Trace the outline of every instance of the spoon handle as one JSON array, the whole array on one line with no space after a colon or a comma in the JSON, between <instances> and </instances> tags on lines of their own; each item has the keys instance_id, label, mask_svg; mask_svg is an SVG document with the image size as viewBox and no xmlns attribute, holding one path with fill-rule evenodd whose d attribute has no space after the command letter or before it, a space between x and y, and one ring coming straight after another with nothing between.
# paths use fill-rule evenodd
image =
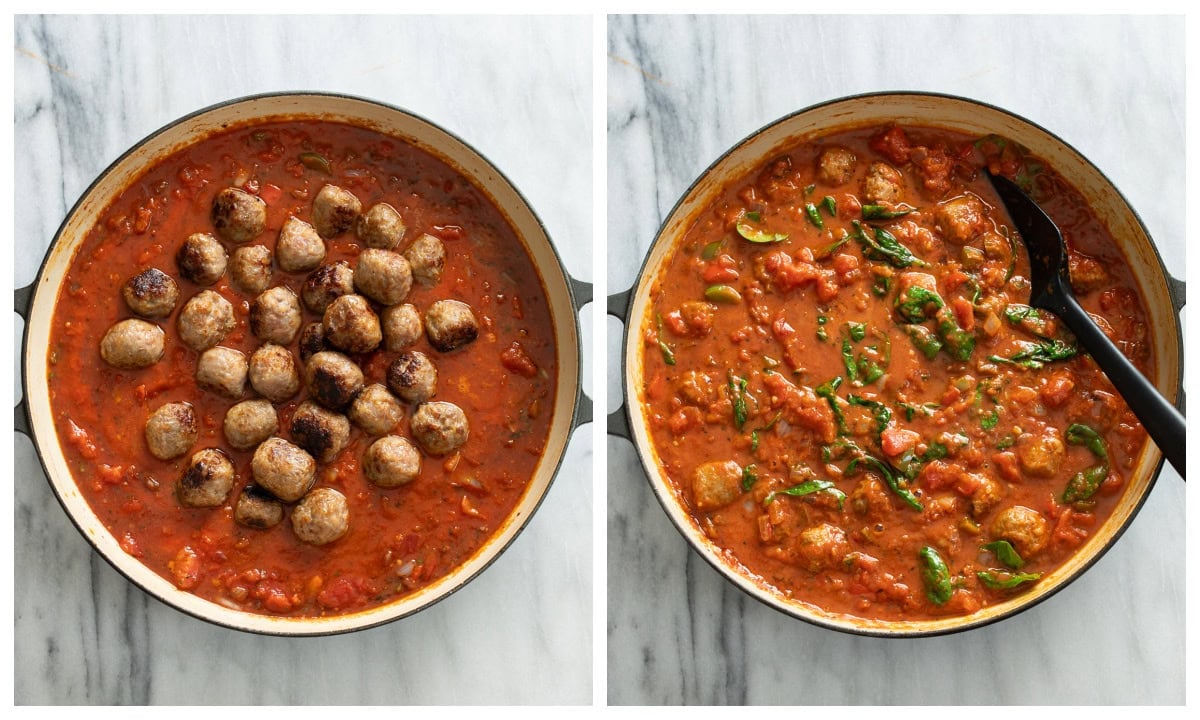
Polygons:
<instances>
[{"instance_id":1,"label":"spoon handle","mask_svg":"<svg viewBox=\"0 0 1200 720\"><path fill-rule=\"evenodd\" d=\"M1182 414L1161 395L1155 386L1151 384L1105 334L1080 305L1068 293L1058 293L1056 307L1052 309L1075 335L1077 339L1101 368L1180 477L1185 479L1186 441L1186 423Z\"/></svg>"}]
</instances>

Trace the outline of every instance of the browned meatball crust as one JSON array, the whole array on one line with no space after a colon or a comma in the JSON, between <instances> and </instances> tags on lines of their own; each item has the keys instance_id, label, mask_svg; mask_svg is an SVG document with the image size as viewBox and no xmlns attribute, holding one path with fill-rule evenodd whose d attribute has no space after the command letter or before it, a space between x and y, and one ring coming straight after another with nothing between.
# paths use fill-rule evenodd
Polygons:
<instances>
[{"instance_id":1,"label":"browned meatball crust","mask_svg":"<svg viewBox=\"0 0 1200 720\"><path fill-rule=\"evenodd\" d=\"M244 293L255 294L261 293L270 287L272 278L272 253L270 249L262 245L253 245L236 249L231 255L228 266L228 271L231 283L237 289Z\"/></svg>"},{"instance_id":2,"label":"browned meatball crust","mask_svg":"<svg viewBox=\"0 0 1200 720\"><path fill-rule=\"evenodd\" d=\"M354 293L354 271L346 261L339 261L335 263L324 264L307 277L301 293L305 307L314 313L323 314L333 300L342 296Z\"/></svg>"},{"instance_id":3,"label":"browned meatball crust","mask_svg":"<svg viewBox=\"0 0 1200 720\"><path fill-rule=\"evenodd\" d=\"M362 389L364 382L364 377L360 368L349 358L341 353L327 351L315 354L308 361L305 368L305 377L309 395L317 402L328 409L340 412L344 411Z\"/></svg>"},{"instance_id":4,"label":"browned meatball crust","mask_svg":"<svg viewBox=\"0 0 1200 720\"><path fill-rule=\"evenodd\" d=\"M268 529L277 525L282 521L284 514L284 509L282 504L256 485L252 484L243 489L235 506L234 515L235 521L242 526L257 529Z\"/></svg>"},{"instance_id":5,"label":"browned meatball crust","mask_svg":"<svg viewBox=\"0 0 1200 720\"><path fill-rule=\"evenodd\" d=\"M187 301L177 318L177 326L181 340L192 349L199 352L217 345L235 328L236 322L232 305L216 291L206 290L199 293Z\"/></svg>"},{"instance_id":6,"label":"browned meatball crust","mask_svg":"<svg viewBox=\"0 0 1200 720\"><path fill-rule=\"evenodd\" d=\"M425 314L425 328L427 337L434 348L442 352L448 352L474 341L478 335L478 323L469 305L458 300L440 300L430 305Z\"/></svg>"},{"instance_id":7,"label":"browned meatball crust","mask_svg":"<svg viewBox=\"0 0 1200 720\"><path fill-rule=\"evenodd\" d=\"M262 488L284 502L293 502L304 496L315 480L316 464L313 458L303 449L279 437L272 437L262 442L255 451L251 463L251 471L255 482Z\"/></svg>"},{"instance_id":8,"label":"browned meatball crust","mask_svg":"<svg viewBox=\"0 0 1200 720\"><path fill-rule=\"evenodd\" d=\"M223 245L214 237L206 233L195 233L186 238L176 255L176 261L179 272L182 277L198 285L207 286L214 284L224 275L228 260L228 255Z\"/></svg>"},{"instance_id":9,"label":"browned meatball crust","mask_svg":"<svg viewBox=\"0 0 1200 720\"><path fill-rule=\"evenodd\" d=\"M357 226L357 233L360 240L369 248L394 249L400 244L406 231L405 223L397 210L387 203L378 203L370 208L359 218Z\"/></svg>"},{"instance_id":10,"label":"browned meatball crust","mask_svg":"<svg viewBox=\"0 0 1200 720\"><path fill-rule=\"evenodd\" d=\"M254 239L263 232L266 224L266 202L261 198L234 187L222 189L214 198L210 218L214 228L223 239L236 244L242 244Z\"/></svg>"},{"instance_id":11,"label":"browned meatball crust","mask_svg":"<svg viewBox=\"0 0 1200 720\"><path fill-rule=\"evenodd\" d=\"M404 255L410 264L413 277L421 284L425 286L437 285L443 272L446 257L444 245L440 239L428 234L423 234L405 250Z\"/></svg>"},{"instance_id":12,"label":"browned meatball crust","mask_svg":"<svg viewBox=\"0 0 1200 720\"><path fill-rule=\"evenodd\" d=\"M251 305L249 319L250 331L262 341L282 345L288 345L294 340L302 325L302 312L299 300L293 291L283 285L268 289L257 296Z\"/></svg>"},{"instance_id":13,"label":"browned meatball crust","mask_svg":"<svg viewBox=\"0 0 1200 720\"><path fill-rule=\"evenodd\" d=\"M176 486L176 496L180 504L186 507L216 507L224 503L236 479L236 473L231 461L222 451L212 448L206 448L193 455L183 472Z\"/></svg>"},{"instance_id":14,"label":"browned meatball crust","mask_svg":"<svg viewBox=\"0 0 1200 720\"><path fill-rule=\"evenodd\" d=\"M165 334L161 328L151 323L137 319L126 319L111 326L101 340L100 351L102 359L111 367L128 370L145 368L155 364L162 358L165 348Z\"/></svg>"},{"instance_id":15,"label":"browned meatball crust","mask_svg":"<svg viewBox=\"0 0 1200 720\"><path fill-rule=\"evenodd\" d=\"M359 295L345 295L334 300L328 307L323 315L324 337L328 343L344 351L354 353L366 353L374 350L382 340L382 331L378 317L366 299Z\"/></svg>"},{"instance_id":16,"label":"browned meatball crust","mask_svg":"<svg viewBox=\"0 0 1200 720\"><path fill-rule=\"evenodd\" d=\"M312 401L304 401L296 410L292 417L290 429L293 441L305 450L319 462L328 463L335 459L349 441L350 431L350 422L345 416L325 409Z\"/></svg>"},{"instance_id":17,"label":"browned meatball crust","mask_svg":"<svg viewBox=\"0 0 1200 720\"><path fill-rule=\"evenodd\" d=\"M168 316L175 308L179 295L178 285L174 279L157 268L149 268L128 279L122 288L123 299L132 312L144 318L156 319Z\"/></svg>"},{"instance_id":18,"label":"browned meatball crust","mask_svg":"<svg viewBox=\"0 0 1200 720\"><path fill-rule=\"evenodd\" d=\"M410 421L410 427L414 438L424 451L432 455L445 455L459 448L467 441L469 434L469 426L464 412L456 405L446 402L427 402L419 406Z\"/></svg>"},{"instance_id":19,"label":"browned meatball crust","mask_svg":"<svg viewBox=\"0 0 1200 720\"><path fill-rule=\"evenodd\" d=\"M274 344L265 344L255 351L249 360L249 381L254 390L273 402L283 402L295 395L300 387L300 379L299 370L294 357L287 348Z\"/></svg>"},{"instance_id":20,"label":"browned meatball crust","mask_svg":"<svg viewBox=\"0 0 1200 720\"><path fill-rule=\"evenodd\" d=\"M300 333L299 348L301 360L307 362L312 355L321 352L334 349L325 339L323 323L315 322L305 326Z\"/></svg>"},{"instance_id":21,"label":"browned meatball crust","mask_svg":"<svg viewBox=\"0 0 1200 720\"><path fill-rule=\"evenodd\" d=\"M333 238L342 234L354 226L362 210L362 203L352 192L327 183L318 192L313 202L312 219L313 226L322 238Z\"/></svg>"},{"instance_id":22,"label":"browned meatball crust","mask_svg":"<svg viewBox=\"0 0 1200 720\"><path fill-rule=\"evenodd\" d=\"M435 394L438 375L436 367L426 354L417 351L404 351L388 367L387 380L389 388L405 401L411 403L423 402Z\"/></svg>"},{"instance_id":23,"label":"browned meatball crust","mask_svg":"<svg viewBox=\"0 0 1200 720\"><path fill-rule=\"evenodd\" d=\"M193 408L189 403L175 402L162 405L150 415L145 424L144 433L149 450L154 457L161 460L169 460L183 455L189 451L198 438L197 419Z\"/></svg>"}]
</instances>

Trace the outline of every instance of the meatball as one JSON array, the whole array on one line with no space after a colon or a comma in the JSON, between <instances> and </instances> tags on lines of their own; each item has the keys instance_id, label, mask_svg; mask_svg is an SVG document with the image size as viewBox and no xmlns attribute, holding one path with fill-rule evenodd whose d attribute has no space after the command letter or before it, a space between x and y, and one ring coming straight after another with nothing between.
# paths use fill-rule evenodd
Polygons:
<instances>
[{"instance_id":1,"label":"meatball","mask_svg":"<svg viewBox=\"0 0 1200 720\"><path fill-rule=\"evenodd\" d=\"M325 311L323 318L324 337L328 343L344 351L354 353L363 353L373 351L382 342L382 332L378 317L366 299L359 295L345 295L334 300Z\"/></svg>"},{"instance_id":2,"label":"meatball","mask_svg":"<svg viewBox=\"0 0 1200 720\"><path fill-rule=\"evenodd\" d=\"M349 442L350 430L349 420L343 415L329 411L310 401L304 401L296 410L291 421L290 431L294 442L305 450L319 462L331 462Z\"/></svg>"},{"instance_id":3,"label":"meatball","mask_svg":"<svg viewBox=\"0 0 1200 720\"><path fill-rule=\"evenodd\" d=\"M168 316L175 308L179 294L178 286L174 279L157 268L149 268L127 280L122 289L122 295L130 310L141 317L155 319Z\"/></svg>"},{"instance_id":4,"label":"meatball","mask_svg":"<svg viewBox=\"0 0 1200 720\"><path fill-rule=\"evenodd\" d=\"M424 331L423 323L418 309L413 304L399 304L384 308L380 315L381 326L385 348L389 352L399 351L412 345L421 337Z\"/></svg>"},{"instance_id":5,"label":"meatball","mask_svg":"<svg viewBox=\"0 0 1200 720\"><path fill-rule=\"evenodd\" d=\"M396 209L387 203L379 203L374 205L358 219L357 228L358 237L367 247L391 250L398 246L407 230L402 218Z\"/></svg>"},{"instance_id":6,"label":"meatball","mask_svg":"<svg viewBox=\"0 0 1200 720\"><path fill-rule=\"evenodd\" d=\"M1096 259L1077 252L1069 252L1068 257L1069 277L1072 289L1078 294L1082 295L1111 286L1113 282L1111 276L1103 263Z\"/></svg>"},{"instance_id":7,"label":"meatball","mask_svg":"<svg viewBox=\"0 0 1200 720\"><path fill-rule=\"evenodd\" d=\"M299 348L301 360L307 362L312 355L324 351L333 349L325 339L323 323L315 322L305 326L300 333Z\"/></svg>"},{"instance_id":8,"label":"meatball","mask_svg":"<svg viewBox=\"0 0 1200 720\"><path fill-rule=\"evenodd\" d=\"M406 438L395 436L384 436L373 442L363 454L362 465L365 475L372 483L385 488L393 488L409 483L419 475L421 466L421 458L420 453L413 443Z\"/></svg>"},{"instance_id":9,"label":"meatball","mask_svg":"<svg viewBox=\"0 0 1200 720\"><path fill-rule=\"evenodd\" d=\"M442 352L448 352L476 340L478 333L478 323L469 305L455 300L440 300L430 305L425 314L425 328L428 339L434 348Z\"/></svg>"},{"instance_id":10,"label":"meatball","mask_svg":"<svg viewBox=\"0 0 1200 720\"><path fill-rule=\"evenodd\" d=\"M364 377L360 368L349 357L336 352L327 351L315 354L310 358L305 368L306 379L309 395L324 407L339 412L345 410L361 390L364 383Z\"/></svg>"},{"instance_id":11,"label":"meatball","mask_svg":"<svg viewBox=\"0 0 1200 720\"><path fill-rule=\"evenodd\" d=\"M266 202L261 198L234 187L229 187L220 191L214 199L210 216L214 228L220 236L231 243L242 244L254 239L263 232L266 224Z\"/></svg>"},{"instance_id":12,"label":"meatball","mask_svg":"<svg viewBox=\"0 0 1200 720\"><path fill-rule=\"evenodd\" d=\"M229 408L225 415L223 428L226 439L233 448L240 450L247 450L256 446L276 433L278 429L278 418L274 407L269 400L255 399L240 402Z\"/></svg>"},{"instance_id":13,"label":"meatball","mask_svg":"<svg viewBox=\"0 0 1200 720\"><path fill-rule=\"evenodd\" d=\"M217 345L232 331L236 324L232 305L223 297L215 291L205 290L192 297L184 306L177 318L177 325L181 340L192 349L199 352Z\"/></svg>"},{"instance_id":14,"label":"meatball","mask_svg":"<svg viewBox=\"0 0 1200 720\"><path fill-rule=\"evenodd\" d=\"M401 353L390 365L387 372L387 386L402 399L410 403L421 403L435 395L438 374L435 366L425 354L418 351L407 351Z\"/></svg>"},{"instance_id":15,"label":"meatball","mask_svg":"<svg viewBox=\"0 0 1200 720\"><path fill-rule=\"evenodd\" d=\"M286 502L293 502L303 497L315 480L316 463L312 457L301 448L279 437L272 437L262 442L255 451L251 463L251 471L255 482L277 498Z\"/></svg>"},{"instance_id":16,"label":"meatball","mask_svg":"<svg viewBox=\"0 0 1200 720\"><path fill-rule=\"evenodd\" d=\"M982 518L1002 500L1005 493L1005 486L997 480L982 475L970 474L970 478L975 487L971 494L970 500L971 504L971 514L976 519Z\"/></svg>"},{"instance_id":17,"label":"meatball","mask_svg":"<svg viewBox=\"0 0 1200 720\"><path fill-rule=\"evenodd\" d=\"M145 438L151 454L156 458L162 460L169 460L183 455L189 451L196 441L198 435L196 415L192 406L184 402L176 402L162 405L150 415L145 424L144 430Z\"/></svg>"},{"instance_id":18,"label":"meatball","mask_svg":"<svg viewBox=\"0 0 1200 720\"><path fill-rule=\"evenodd\" d=\"M363 250L359 255L353 278L355 288L362 294L384 305L392 305L402 302L407 296L412 286L413 274L408 262L402 255L389 250L369 248Z\"/></svg>"},{"instance_id":19,"label":"meatball","mask_svg":"<svg viewBox=\"0 0 1200 720\"><path fill-rule=\"evenodd\" d=\"M313 226L291 215L284 223L280 231L275 250L276 260L280 268L287 272L305 272L315 269L324 259L326 252L325 244Z\"/></svg>"},{"instance_id":20,"label":"meatball","mask_svg":"<svg viewBox=\"0 0 1200 720\"><path fill-rule=\"evenodd\" d=\"M213 448L207 448L193 454L176 487L176 496L180 504L186 507L218 507L224 502L236 479L235 469L229 458L220 450Z\"/></svg>"},{"instance_id":21,"label":"meatball","mask_svg":"<svg viewBox=\"0 0 1200 720\"><path fill-rule=\"evenodd\" d=\"M126 319L111 326L100 341L100 352L103 360L112 367L125 370L145 368L155 364L163 357L165 346L165 334L161 328L154 324L138 319Z\"/></svg>"},{"instance_id":22,"label":"meatball","mask_svg":"<svg viewBox=\"0 0 1200 720\"><path fill-rule=\"evenodd\" d=\"M896 169L885 163L876 162L869 167L867 175L864 181L864 197L871 202L885 202L894 204L900 200L902 188L902 177Z\"/></svg>"},{"instance_id":23,"label":"meatball","mask_svg":"<svg viewBox=\"0 0 1200 720\"><path fill-rule=\"evenodd\" d=\"M935 224L945 241L958 246L966 245L987 229L988 223L982 202L974 195L964 195L939 204L935 211Z\"/></svg>"},{"instance_id":24,"label":"meatball","mask_svg":"<svg viewBox=\"0 0 1200 720\"><path fill-rule=\"evenodd\" d=\"M223 245L213 236L205 233L197 233L189 236L184 242L176 254L176 261L180 275L186 279L198 285L207 286L212 285L224 275L228 259L228 255Z\"/></svg>"},{"instance_id":25,"label":"meatball","mask_svg":"<svg viewBox=\"0 0 1200 720\"><path fill-rule=\"evenodd\" d=\"M1014 505L1000 512L992 523L992 534L1000 538L1010 541L1023 559L1028 559L1044 549L1049 540L1050 530L1048 521L1037 511L1024 506Z\"/></svg>"},{"instance_id":26,"label":"meatball","mask_svg":"<svg viewBox=\"0 0 1200 720\"><path fill-rule=\"evenodd\" d=\"M306 543L316 545L328 544L342 537L348 531L349 511L346 499L342 494L332 488L317 488L309 493L293 511L291 517L292 526L297 538Z\"/></svg>"},{"instance_id":27,"label":"meatball","mask_svg":"<svg viewBox=\"0 0 1200 720\"><path fill-rule=\"evenodd\" d=\"M424 233L405 250L404 255L411 267L413 277L421 284L427 286L436 285L440 279L444 268L445 260L445 251L442 241L437 237Z\"/></svg>"},{"instance_id":28,"label":"meatball","mask_svg":"<svg viewBox=\"0 0 1200 720\"><path fill-rule=\"evenodd\" d=\"M380 384L372 384L361 391L350 405L348 416L351 421L369 435L384 435L391 431L402 418L404 413L403 407L387 388Z\"/></svg>"},{"instance_id":29,"label":"meatball","mask_svg":"<svg viewBox=\"0 0 1200 720\"><path fill-rule=\"evenodd\" d=\"M249 380L253 389L261 395L273 402L283 402L295 395L300 386L299 370L293 355L287 348L273 344L265 344L257 349L252 355L249 362Z\"/></svg>"},{"instance_id":30,"label":"meatball","mask_svg":"<svg viewBox=\"0 0 1200 720\"><path fill-rule=\"evenodd\" d=\"M302 312L299 300L293 291L283 285L268 289L257 296L251 305L249 316L250 329L254 335L265 342L287 345L294 340L302 325Z\"/></svg>"},{"instance_id":31,"label":"meatball","mask_svg":"<svg viewBox=\"0 0 1200 720\"><path fill-rule=\"evenodd\" d=\"M432 455L445 455L462 446L468 440L469 430L467 418L461 408L449 402L427 402L419 406L410 421L410 429L415 439L426 452Z\"/></svg>"},{"instance_id":32,"label":"meatball","mask_svg":"<svg viewBox=\"0 0 1200 720\"><path fill-rule=\"evenodd\" d=\"M238 499L234 511L234 518L237 523L243 526L255 529L268 529L280 523L283 519L284 509L282 504L256 485L249 485L243 490Z\"/></svg>"},{"instance_id":33,"label":"meatball","mask_svg":"<svg viewBox=\"0 0 1200 720\"><path fill-rule=\"evenodd\" d=\"M262 245L254 245L236 249L229 260L228 270L231 283L236 289L249 294L258 294L270 287L272 276L272 253L270 249Z\"/></svg>"},{"instance_id":34,"label":"meatball","mask_svg":"<svg viewBox=\"0 0 1200 720\"><path fill-rule=\"evenodd\" d=\"M800 533L795 548L795 562L813 573L826 569L841 566L845 555L851 551L844 530L827 522L807 528Z\"/></svg>"},{"instance_id":35,"label":"meatball","mask_svg":"<svg viewBox=\"0 0 1200 720\"><path fill-rule=\"evenodd\" d=\"M305 307L317 314L323 314L331 302L340 296L354 294L354 272L347 261L339 261L335 263L322 265L306 279L301 294Z\"/></svg>"},{"instance_id":36,"label":"meatball","mask_svg":"<svg viewBox=\"0 0 1200 720\"><path fill-rule=\"evenodd\" d=\"M831 147L824 150L818 159L818 180L824 184L836 187L847 183L853 175L856 162L856 155L847 148L839 147Z\"/></svg>"},{"instance_id":37,"label":"meatball","mask_svg":"<svg viewBox=\"0 0 1200 720\"><path fill-rule=\"evenodd\" d=\"M1014 448L1022 470L1027 475L1046 478L1054 477L1058 472L1066 456L1066 448L1059 431L1054 426L1047 426L1042 433L1025 433L1019 437Z\"/></svg>"},{"instance_id":38,"label":"meatball","mask_svg":"<svg viewBox=\"0 0 1200 720\"><path fill-rule=\"evenodd\" d=\"M743 473L742 469L735 461L711 461L697 467L693 476L692 489L695 506L697 510L704 512L722 507L734 501L740 496Z\"/></svg>"},{"instance_id":39,"label":"meatball","mask_svg":"<svg viewBox=\"0 0 1200 720\"><path fill-rule=\"evenodd\" d=\"M362 204L354 194L337 186L326 184L320 190L314 199L312 214L312 223L321 238L333 238L349 230L356 222L362 210Z\"/></svg>"},{"instance_id":40,"label":"meatball","mask_svg":"<svg viewBox=\"0 0 1200 720\"><path fill-rule=\"evenodd\" d=\"M202 389L232 400L240 399L245 393L245 388L248 372L248 364L245 355L236 349L220 346L216 346L205 351L200 355L195 372L195 378L198 386Z\"/></svg>"}]
</instances>

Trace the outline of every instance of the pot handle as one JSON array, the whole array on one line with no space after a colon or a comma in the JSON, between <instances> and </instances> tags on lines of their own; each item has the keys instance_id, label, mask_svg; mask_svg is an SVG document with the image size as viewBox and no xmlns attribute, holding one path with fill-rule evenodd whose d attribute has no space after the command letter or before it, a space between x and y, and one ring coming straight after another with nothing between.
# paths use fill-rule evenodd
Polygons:
<instances>
[{"instance_id":1,"label":"pot handle","mask_svg":"<svg viewBox=\"0 0 1200 720\"><path fill-rule=\"evenodd\" d=\"M1174 313L1177 317L1186 303L1186 282L1167 274L1166 277L1168 293L1170 297ZM1185 391L1181 382L1176 404L1177 409L1186 416L1186 404Z\"/></svg>"},{"instance_id":2,"label":"pot handle","mask_svg":"<svg viewBox=\"0 0 1200 720\"><path fill-rule=\"evenodd\" d=\"M632 437L627 404L607 415L607 434L623 438L632 442ZM625 291L608 296L607 301L607 314L616 318L627 325L630 302L632 297L633 289L631 288Z\"/></svg>"},{"instance_id":3,"label":"pot handle","mask_svg":"<svg viewBox=\"0 0 1200 720\"><path fill-rule=\"evenodd\" d=\"M581 313L583 307L593 302L594 288L592 283L579 280L569 275L567 275L572 305L576 318ZM577 394L575 409L569 432L573 432L582 425L593 422L593 404L591 399L583 390L583 385L581 381Z\"/></svg>"},{"instance_id":4,"label":"pot handle","mask_svg":"<svg viewBox=\"0 0 1200 720\"><path fill-rule=\"evenodd\" d=\"M14 310L23 320L27 325L36 282L24 287L15 289L14 300ZM32 434L27 403L23 394L21 400L16 403L14 410L14 430L32 438Z\"/></svg>"}]
</instances>

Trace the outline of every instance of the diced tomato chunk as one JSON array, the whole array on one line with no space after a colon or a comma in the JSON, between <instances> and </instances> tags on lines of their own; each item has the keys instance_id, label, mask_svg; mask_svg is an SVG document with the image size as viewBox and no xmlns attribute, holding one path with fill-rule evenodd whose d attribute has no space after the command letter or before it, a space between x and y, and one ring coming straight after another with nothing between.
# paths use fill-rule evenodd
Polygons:
<instances>
[{"instance_id":1,"label":"diced tomato chunk","mask_svg":"<svg viewBox=\"0 0 1200 720\"><path fill-rule=\"evenodd\" d=\"M535 377L538 373L538 369L535 363L528 355L519 342L514 341L511 346L501 353L501 364L511 372L526 377Z\"/></svg>"},{"instance_id":2,"label":"diced tomato chunk","mask_svg":"<svg viewBox=\"0 0 1200 720\"><path fill-rule=\"evenodd\" d=\"M908 429L889 426L880 435L883 452L890 457L896 457L915 447L921 436L918 432Z\"/></svg>"},{"instance_id":3,"label":"diced tomato chunk","mask_svg":"<svg viewBox=\"0 0 1200 720\"><path fill-rule=\"evenodd\" d=\"M871 149L882 155L895 165L901 165L908 162L912 149L912 144L905 131L898 126L892 126L885 131L871 138L869 145Z\"/></svg>"}]
</instances>

